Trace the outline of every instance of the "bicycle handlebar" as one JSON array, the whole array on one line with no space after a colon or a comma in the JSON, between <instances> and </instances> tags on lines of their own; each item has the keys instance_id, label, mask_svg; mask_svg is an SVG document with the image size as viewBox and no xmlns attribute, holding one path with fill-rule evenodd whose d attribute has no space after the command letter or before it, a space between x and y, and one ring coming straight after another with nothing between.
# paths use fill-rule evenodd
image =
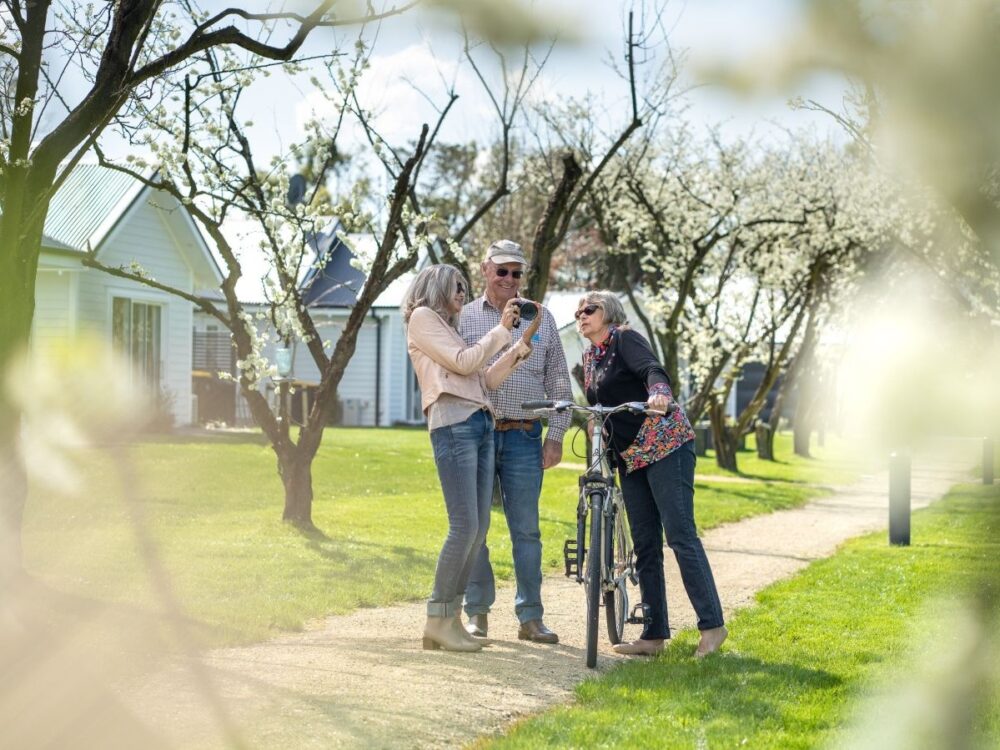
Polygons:
<instances>
[{"instance_id":1,"label":"bicycle handlebar","mask_svg":"<svg viewBox=\"0 0 1000 750\"><path fill-rule=\"evenodd\" d=\"M590 407L581 406L572 401L564 400L538 400L523 402L520 408L531 411L553 411L558 413L566 411L577 411L599 416L604 416L623 411L629 411L635 414L642 414L662 416L678 408L676 403L670 403L667 412L649 408L647 402L628 402L612 407L597 405Z\"/></svg>"}]
</instances>

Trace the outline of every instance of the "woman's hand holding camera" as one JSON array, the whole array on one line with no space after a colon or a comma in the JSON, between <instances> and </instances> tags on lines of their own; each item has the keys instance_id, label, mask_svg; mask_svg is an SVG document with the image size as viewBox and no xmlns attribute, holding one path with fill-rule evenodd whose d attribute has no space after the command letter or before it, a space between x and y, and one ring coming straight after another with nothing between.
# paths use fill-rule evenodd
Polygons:
<instances>
[{"instance_id":1,"label":"woman's hand holding camera","mask_svg":"<svg viewBox=\"0 0 1000 750\"><path fill-rule=\"evenodd\" d=\"M522 340L530 349L532 338L539 329L541 324L543 308L541 305L537 305L537 313L528 326L522 334Z\"/></svg>"}]
</instances>

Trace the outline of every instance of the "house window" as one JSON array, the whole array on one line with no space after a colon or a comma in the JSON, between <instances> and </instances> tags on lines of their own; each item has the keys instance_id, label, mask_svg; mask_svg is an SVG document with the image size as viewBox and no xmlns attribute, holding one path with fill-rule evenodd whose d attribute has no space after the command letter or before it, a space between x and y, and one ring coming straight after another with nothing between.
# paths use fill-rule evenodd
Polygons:
<instances>
[{"instance_id":1,"label":"house window","mask_svg":"<svg viewBox=\"0 0 1000 750\"><path fill-rule=\"evenodd\" d=\"M162 310L160 306L138 302L122 297L114 297L113 302L113 316L112 325L113 341L116 348L127 356L131 362L133 377L136 382L145 382L152 390L158 390L160 386L161 368L161 316Z\"/></svg>"}]
</instances>

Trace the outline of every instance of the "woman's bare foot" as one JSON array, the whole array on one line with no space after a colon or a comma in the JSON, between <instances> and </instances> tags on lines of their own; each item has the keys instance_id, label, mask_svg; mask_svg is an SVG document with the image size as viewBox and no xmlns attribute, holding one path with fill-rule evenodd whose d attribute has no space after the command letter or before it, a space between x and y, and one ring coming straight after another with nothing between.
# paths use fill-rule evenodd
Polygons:
<instances>
[{"instance_id":1,"label":"woman's bare foot","mask_svg":"<svg viewBox=\"0 0 1000 750\"><path fill-rule=\"evenodd\" d=\"M624 642L613 646L613 649L616 653L624 655L645 655L650 656L658 654L664 649L664 639L651 639L647 640L639 639L631 642Z\"/></svg>"},{"instance_id":2,"label":"woman's bare foot","mask_svg":"<svg viewBox=\"0 0 1000 750\"><path fill-rule=\"evenodd\" d=\"M728 630L723 626L701 631L701 639L695 653L695 658L702 658L719 650L719 649L728 636Z\"/></svg>"}]
</instances>

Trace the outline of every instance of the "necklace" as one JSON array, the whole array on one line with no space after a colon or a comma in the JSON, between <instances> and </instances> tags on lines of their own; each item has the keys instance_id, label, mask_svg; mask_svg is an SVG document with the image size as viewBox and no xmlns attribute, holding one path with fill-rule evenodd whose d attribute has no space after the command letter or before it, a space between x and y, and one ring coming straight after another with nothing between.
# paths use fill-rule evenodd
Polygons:
<instances>
[{"instance_id":1,"label":"necklace","mask_svg":"<svg viewBox=\"0 0 1000 750\"><path fill-rule=\"evenodd\" d=\"M595 393L604 374L613 361L615 356L614 350L609 354L618 326L610 326L608 335L603 343L591 346L584 356L584 384L586 390L594 389ZM599 368L603 362L604 366Z\"/></svg>"}]
</instances>

